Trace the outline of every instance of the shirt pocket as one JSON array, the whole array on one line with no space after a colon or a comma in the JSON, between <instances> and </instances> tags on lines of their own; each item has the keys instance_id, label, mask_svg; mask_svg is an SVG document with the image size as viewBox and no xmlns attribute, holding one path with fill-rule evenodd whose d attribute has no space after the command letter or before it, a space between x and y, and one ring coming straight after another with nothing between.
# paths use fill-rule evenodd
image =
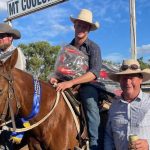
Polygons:
<instances>
[{"instance_id":1,"label":"shirt pocket","mask_svg":"<svg viewBox=\"0 0 150 150\"><path fill-rule=\"evenodd\" d=\"M113 133L117 133L123 131L125 131L127 127L128 121L123 118L114 118L112 121L112 129Z\"/></svg>"}]
</instances>

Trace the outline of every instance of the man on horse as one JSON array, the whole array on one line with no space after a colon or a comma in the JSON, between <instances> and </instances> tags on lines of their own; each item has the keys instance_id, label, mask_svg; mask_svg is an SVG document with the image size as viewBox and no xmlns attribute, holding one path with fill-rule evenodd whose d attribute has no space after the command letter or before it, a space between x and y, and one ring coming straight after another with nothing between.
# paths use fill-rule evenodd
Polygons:
<instances>
[{"instance_id":1,"label":"man on horse","mask_svg":"<svg viewBox=\"0 0 150 150\"><path fill-rule=\"evenodd\" d=\"M100 126L100 119L99 98L99 93L100 95L99 89L92 84L92 81L98 78L101 67L101 60L102 62L101 56L101 52L99 46L88 38L88 33L95 30L99 28L99 23L93 23L92 19L93 19L92 13L91 11L86 9L82 9L79 14L77 18L70 17L70 20L73 22L75 31L75 38L71 41L70 45L74 46L75 47L80 51L84 53L88 58L88 65L89 69L85 73L80 76L75 78L68 81L58 82L58 79L56 76L51 77L50 80L51 84L58 83L56 89L58 91L65 90L65 89L73 87L75 85L81 84L80 90L79 91L79 95L83 105L84 110L86 115L90 144L90 150L98 150L100 146L99 139L100 134L99 130Z\"/></svg>"},{"instance_id":2,"label":"man on horse","mask_svg":"<svg viewBox=\"0 0 150 150\"><path fill-rule=\"evenodd\" d=\"M13 40L20 39L21 37L21 35L19 31L15 29L14 29L9 25L4 23L0 23L0 61L1 63L5 63L7 59L11 57L12 53L17 49L18 53L18 57L16 62L15 67L22 70L25 70L26 66L26 62L25 57L21 50L20 49L15 47L13 44ZM8 139L10 138L10 133L4 131L0 136L0 149L12 149L11 143Z\"/></svg>"}]
</instances>

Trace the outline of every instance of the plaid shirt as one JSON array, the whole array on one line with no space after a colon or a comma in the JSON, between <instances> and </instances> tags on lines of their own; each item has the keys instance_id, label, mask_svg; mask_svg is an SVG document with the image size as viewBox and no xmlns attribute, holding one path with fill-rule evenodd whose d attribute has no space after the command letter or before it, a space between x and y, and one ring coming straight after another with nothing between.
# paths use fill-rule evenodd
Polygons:
<instances>
[{"instance_id":1,"label":"plaid shirt","mask_svg":"<svg viewBox=\"0 0 150 150\"><path fill-rule=\"evenodd\" d=\"M145 139L147 140L149 144L149 149L150 147L150 100L150 94L144 93L141 90L138 96L135 100L130 103L127 102L122 99L122 97L116 97L116 99L114 100L112 105L109 111L109 116L106 129L105 138L105 150L115 150L113 149L120 150L127 150L128 148L128 139L129 135L133 134L137 135L140 139Z\"/></svg>"},{"instance_id":2,"label":"plaid shirt","mask_svg":"<svg viewBox=\"0 0 150 150\"><path fill-rule=\"evenodd\" d=\"M93 73L98 79L99 75L99 74L102 64L101 51L98 45L92 41L88 39L86 39L84 43L80 46L79 50L83 52L84 54L88 56L89 62L89 69L88 71ZM76 39L73 39L70 44L74 46L75 40Z\"/></svg>"}]
</instances>

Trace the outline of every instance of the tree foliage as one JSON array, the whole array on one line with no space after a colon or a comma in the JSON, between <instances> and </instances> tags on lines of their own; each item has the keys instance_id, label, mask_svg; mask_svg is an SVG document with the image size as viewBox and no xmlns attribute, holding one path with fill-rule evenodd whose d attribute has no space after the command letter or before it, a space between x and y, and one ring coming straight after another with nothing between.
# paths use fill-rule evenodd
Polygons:
<instances>
[{"instance_id":1,"label":"tree foliage","mask_svg":"<svg viewBox=\"0 0 150 150\"><path fill-rule=\"evenodd\" d=\"M54 66L56 58L60 49L60 46L51 46L48 42L42 41L33 43L26 44L28 45L22 44L18 45L22 50L23 52L26 57L26 68L28 72L34 75L34 76L39 78L43 80L47 80L47 76L54 70Z\"/></svg>"},{"instance_id":2,"label":"tree foliage","mask_svg":"<svg viewBox=\"0 0 150 150\"><path fill-rule=\"evenodd\" d=\"M140 64L141 68L141 69L150 68L150 64L144 61L143 57L141 57L137 59ZM108 64L109 65L113 65L117 66L119 64L112 61L107 60L103 60L103 62ZM148 61L150 61L149 59ZM120 63L120 65L121 65L121 64Z\"/></svg>"},{"instance_id":3,"label":"tree foliage","mask_svg":"<svg viewBox=\"0 0 150 150\"><path fill-rule=\"evenodd\" d=\"M149 64L144 62L143 59L143 57L140 57L138 60L140 64L141 68L141 69L150 68L150 65Z\"/></svg>"}]
</instances>

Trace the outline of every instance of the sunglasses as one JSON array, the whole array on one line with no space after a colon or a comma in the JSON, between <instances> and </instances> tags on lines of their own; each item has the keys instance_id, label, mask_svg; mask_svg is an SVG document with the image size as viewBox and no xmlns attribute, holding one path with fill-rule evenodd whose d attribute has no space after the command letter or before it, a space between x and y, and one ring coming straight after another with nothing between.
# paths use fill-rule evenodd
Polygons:
<instances>
[{"instance_id":1,"label":"sunglasses","mask_svg":"<svg viewBox=\"0 0 150 150\"><path fill-rule=\"evenodd\" d=\"M130 65L131 66L127 65L123 65L121 66L121 70L124 71L128 69L135 70L140 69L140 67L138 65L134 64Z\"/></svg>"},{"instance_id":2,"label":"sunglasses","mask_svg":"<svg viewBox=\"0 0 150 150\"><path fill-rule=\"evenodd\" d=\"M10 36L9 34L0 34L0 39L7 37L11 37Z\"/></svg>"}]
</instances>

